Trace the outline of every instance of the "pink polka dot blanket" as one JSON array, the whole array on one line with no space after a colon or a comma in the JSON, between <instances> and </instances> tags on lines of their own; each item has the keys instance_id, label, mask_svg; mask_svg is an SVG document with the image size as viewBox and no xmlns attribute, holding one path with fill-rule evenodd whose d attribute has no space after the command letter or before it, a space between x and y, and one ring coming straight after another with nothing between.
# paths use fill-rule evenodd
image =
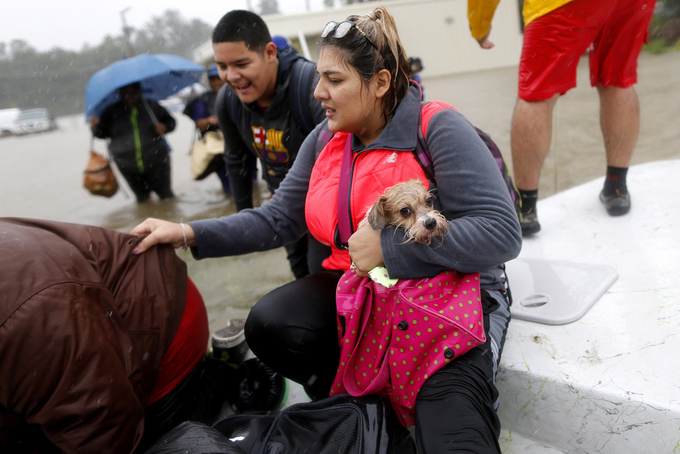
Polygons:
<instances>
[{"instance_id":1,"label":"pink polka dot blanket","mask_svg":"<svg viewBox=\"0 0 680 454\"><path fill-rule=\"evenodd\" d=\"M357 277L355 268L350 268L339 281L336 296L339 341L341 349L340 363L330 394L348 393L354 396L376 394L388 397L402 424L406 427L414 425L414 411L417 394L424 383L437 370L486 340L479 288L479 273L464 274L454 271L445 271L433 278L415 279L402 279L384 286L368 277Z\"/></svg>"}]
</instances>

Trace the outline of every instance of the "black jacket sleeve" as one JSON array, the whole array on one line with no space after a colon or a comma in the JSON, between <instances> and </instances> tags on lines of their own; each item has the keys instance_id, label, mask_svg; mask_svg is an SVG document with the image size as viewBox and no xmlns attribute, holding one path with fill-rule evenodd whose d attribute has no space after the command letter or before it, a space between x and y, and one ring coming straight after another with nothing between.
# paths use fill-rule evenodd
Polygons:
<instances>
[{"instance_id":1,"label":"black jacket sleeve","mask_svg":"<svg viewBox=\"0 0 680 454\"><path fill-rule=\"evenodd\" d=\"M220 90L217 96L216 108L219 124L225 139L225 160L233 197L237 211L253 207L252 188L252 173L257 167L256 157L249 151L238 130L237 125L228 117L227 104L232 96L236 96L226 83Z\"/></svg>"},{"instance_id":2,"label":"black jacket sleeve","mask_svg":"<svg viewBox=\"0 0 680 454\"><path fill-rule=\"evenodd\" d=\"M103 111L99 119L99 122L93 132L94 136L101 139L110 138L110 127L112 122L114 105L112 105Z\"/></svg>"},{"instance_id":3,"label":"black jacket sleeve","mask_svg":"<svg viewBox=\"0 0 680 454\"><path fill-rule=\"evenodd\" d=\"M166 133L172 132L176 126L176 121L174 117L162 106L155 101L151 100L147 100L151 109L159 122L163 123L166 127Z\"/></svg>"}]
</instances>

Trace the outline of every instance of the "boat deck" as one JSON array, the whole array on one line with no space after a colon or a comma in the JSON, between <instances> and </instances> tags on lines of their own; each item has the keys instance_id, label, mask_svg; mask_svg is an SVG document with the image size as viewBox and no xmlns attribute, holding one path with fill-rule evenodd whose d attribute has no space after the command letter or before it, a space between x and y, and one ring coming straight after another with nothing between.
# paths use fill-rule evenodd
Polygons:
<instances>
[{"instance_id":1,"label":"boat deck","mask_svg":"<svg viewBox=\"0 0 680 454\"><path fill-rule=\"evenodd\" d=\"M543 230L532 238L525 239L520 258L507 264L510 284L525 288L538 285L526 271L526 262L547 264L541 274L553 263L612 267L616 276L595 292L603 295L579 318L564 325L514 319L511 323L497 380L501 398L499 413L504 429L502 444L503 452L636 453L672 453L680 447L680 364L676 355L680 345L680 205L673 189L680 175L680 160L654 162L632 167L628 173L628 186L632 199L632 209L627 216L609 217L597 197L602 185L601 178L539 201L538 211ZM577 288L581 282L584 294L594 292L592 279L557 269L559 275ZM518 295L512 309L523 318L531 308L530 300ZM537 446L551 447L550 451L518 449L516 445L527 446L529 439ZM571 296L561 304L570 304Z\"/></svg>"}]
</instances>

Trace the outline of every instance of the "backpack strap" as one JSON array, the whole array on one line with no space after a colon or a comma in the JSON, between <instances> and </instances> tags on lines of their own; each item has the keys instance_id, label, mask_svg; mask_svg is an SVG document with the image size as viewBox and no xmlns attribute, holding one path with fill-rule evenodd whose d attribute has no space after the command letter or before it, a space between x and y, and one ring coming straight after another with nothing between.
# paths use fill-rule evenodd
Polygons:
<instances>
[{"instance_id":1,"label":"backpack strap","mask_svg":"<svg viewBox=\"0 0 680 454\"><path fill-rule=\"evenodd\" d=\"M429 122L433 114L443 109L452 107L440 102L431 103L427 102L422 102L418 122L416 147L413 151L417 161L421 166L429 181L436 183L433 162L426 141L425 136Z\"/></svg>"},{"instance_id":2,"label":"backpack strap","mask_svg":"<svg viewBox=\"0 0 680 454\"><path fill-rule=\"evenodd\" d=\"M427 146L425 136L430 119L436 113L446 108L456 109L442 102L436 102L428 103L422 102L421 109L419 118L418 137L416 148L413 152L417 160L423 169L427 177L431 182L436 183L431 155ZM522 220L521 207L521 198L519 192L514 184L501 152L497 145L491 138L489 134L474 126L476 132L487 148L492 155L501 173L520 221ZM429 103L433 107L428 107Z\"/></svg>"},{"instance_id":3,"label":"backpack strap","mask_svg":"<svg viewBox=\"0 0 680 454\"><path fill-rule=\"evenodd\" d=\"M338 223L338 229L342 246L346 248L349 238L353 232L349 215L349 201L352 159L352 152L351 147L353 134L348 134L343 153L339 182L337 203Z\"/></svg>"},{"instance_id":4,"label":"backpack strap","mask_svg":"<svg viewBox=\"0 0 680 454\"><path fill-rule=\"evenodd\" d=\"M315 162L319 156L321 152L335 135L331 132L328 127L327 122L322 128L318 135L314 150L315 152Z\"/></svg>"},{"instance_id":5,"label":"backpack strap","mask_svg":"<svg viewBox=\"0 0 680 454\"><path fill-rule=\"evenodd\" d=\"M293 63L292 73L289 88L290 104L293 115L298 126L300 126L307 135L315 128L316 124L312 118L308 102L308 88L315 73L315 64L301 57Z\"/></svg>"},{"instance_id":6,"label":"backpack strap","mask_svg":"<svg viewBox=\"0 0 680 454\"><path fill-rule=\"evenodd\" d=\"M416 147L413 152L418 162L421 166L429 181L435 182L434 166L431 157L425 138L425 131L428 125L423 125L423 114L424 104L419 113L419 118L417 132L417 140Z\"/></svg>"}]
</instances>

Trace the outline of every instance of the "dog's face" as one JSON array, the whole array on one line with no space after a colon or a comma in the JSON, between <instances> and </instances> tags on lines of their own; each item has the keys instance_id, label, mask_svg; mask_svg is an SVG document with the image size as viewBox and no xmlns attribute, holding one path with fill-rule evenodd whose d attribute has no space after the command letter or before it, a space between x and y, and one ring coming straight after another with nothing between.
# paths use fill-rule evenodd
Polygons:
<instances>
[{"instance_id":1,"label":"dog's face","mask_svg":"<svg viewBox=\"0 0 680 454\"><path fill-rule=\"evenodd\" d=\"M419 180L409 180L409 181L397 184L387 189L384 194L375 203L367 215L367 221L374 230L381 230L390 224L407 231L407 240L426 244L430 244L432 238L445 236L448 231L448 224L444 216L433 208L434 197L423 185Z\"/></svg>"}]
</instances>

